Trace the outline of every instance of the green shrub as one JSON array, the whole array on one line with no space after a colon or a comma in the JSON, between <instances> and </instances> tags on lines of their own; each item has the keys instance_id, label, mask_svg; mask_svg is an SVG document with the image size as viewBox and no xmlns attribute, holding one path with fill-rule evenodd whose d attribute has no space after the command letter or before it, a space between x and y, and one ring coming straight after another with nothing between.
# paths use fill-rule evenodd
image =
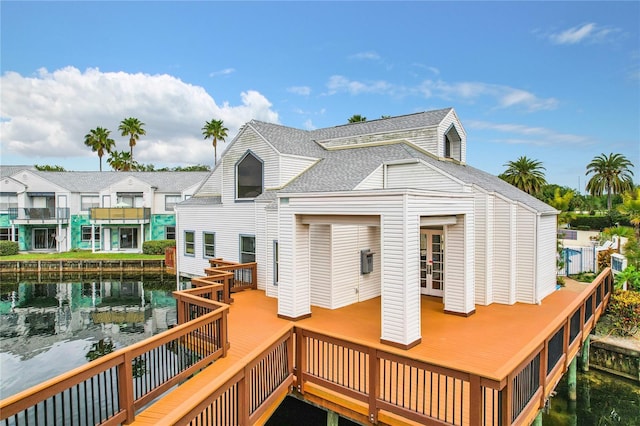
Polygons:
<instances>
[{"instance_id":1,"label":"green shrub","mask_svg":"<svg viewBox=\"0 0 640 426\"><path fill-rule=\"evenodd\" d=\"M0 256L7 256L14 255L18 254L19 250L19 246L17 242L11 241L6 241L2 240L4 241L0 241Z\"/></svg>"},{"instance_id":2,"label":"green shrub","mask_svg":"<svg viewBox=\"0 0 640 426\"><path fill-rule=\"evenodd\" d=\"M622 336L631 336L637 333L640 326L640 293L635 291L616 291L611 297L608 308L608 313L615 328L614 332Z\"/></svg>"},{"instance_id":3,"label":"green shrub","mask_svg":"<svg viewBox=\"0 0 640 426\"><path fill-rule=\"evenodd\" d=\"M143 244L143 253L150 255L165 255L165 248L170 247L175 247L176 243L175 240L153 240L149 241L145 241Z\"/></svg>"}]
</instances>

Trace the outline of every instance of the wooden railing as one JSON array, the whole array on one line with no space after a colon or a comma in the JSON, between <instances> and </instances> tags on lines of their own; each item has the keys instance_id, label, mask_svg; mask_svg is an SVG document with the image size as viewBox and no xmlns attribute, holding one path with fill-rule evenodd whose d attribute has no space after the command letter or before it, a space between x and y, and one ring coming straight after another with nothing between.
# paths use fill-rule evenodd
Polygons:
<instances>
[{"instance_id":1,"label":"wooden railing","mask_svg":"<svg viewBox=\"0 0 640 426\"><path fill-rule=\"evenodd\" d=\"M222 279L225 273L231 273L232 275L229 284L229 292L232 293L249 289L257 289L257 262L242 263L227 261L221 258L209 259L209 261L211 266L205 269L206 278L215 277Z\"/></svg>"},{"instance_id":2,"label":"wooden railing","mask_svg":"<svg viewBox=\"0 0 640 426\"><path fill-rule=\"evenodd\" d=\"M347 405L352 412L373 423L381 422L391 424L402 418L425 424L489 426L529 425L537 415L605 308L612 290L611 269L606 269L585 290L586 296L573 302L549 327L547 338L517 367L501 380L456 370L414 359L407 355L353 342L293 325L265 350L243 362L237 363L213 384L201 388L162 419L163 424L230 424L247 425L262 421L266 412L295 385L301 394L319 397L336 407ZM226 348L226 304L216 309L214 300L221 298L226 284L218 283L178 293L178 317L181 322L190 321L177 327L179 336L166 332L133 347L116 352L88 365L0 403L3 419L13 415L34 418L34 408L48 401L68 416L79 403L71 401L79 395L86 399L87 389L101 389L101 383L117 383L118 395L98 395L98 399L108 401L101 407L99 424L113 424L130 421L136 409L160 393L164 386L173 384L210 362L203 356L183 369L156 388L152 385L140 391L130 384L141 363L153 363L158 355L143 357L153 347L172 344L187 351L222 356ZM209 326L214 317L221 321L220 328ZM91 418L96 409L78 414Z\"/></svg>"},{"instance_id":3,"label":"wooden railing","mask_svg":"<svg viewBox=\"0 0 640 426\"><path fill-rule=\"evenodd\" d=\"M248 361L245 365L236 364L237 368L226 372L227 378L218 386L205 387L170 414L162 418L162 424L179 425L206 425L210 424L227 425L249 425L257 423L264 423L264 416L267 410L288 394L294 381L293 358L294 351L293 342L293 328L288 330L273 342L270 346Z\"/></svg>"},{"instance_id":4,"label":"wooden railing","mask_svg":"<svg viewBox=\"0 0 640 426\"><path fill-rule=\"evenodd\" d=\"M558 324L543 342L516 368L501 381L442 367L301 328L296 326L296 374L298 390L302 393L326 394L317 386L359 402L350 406L350 410L367 417L370 422L394 423L390 414L425 424L476 425L529 425L544 404L605 308L612 290L612 272L607 268L586 288L586 297L567 308L566 315L557 319Z\"/></svg>"},{"instance_id":5,"label":"wooden railing","mask_svg":"<svg viewBox=\"0 0 640 426\"><path fill-rule=\"evenodd\" d=\"M6 425L49 424L89 424L114 425L133 421L136 411L171 388L214 361L226 355L228 347L227 336L227 316L229 306L215 300L222 286L214 286L175 292L178 303L178 326L138 343L104 356L83 366L0 401L0 420Z\"/></svg>"}]
</instances>

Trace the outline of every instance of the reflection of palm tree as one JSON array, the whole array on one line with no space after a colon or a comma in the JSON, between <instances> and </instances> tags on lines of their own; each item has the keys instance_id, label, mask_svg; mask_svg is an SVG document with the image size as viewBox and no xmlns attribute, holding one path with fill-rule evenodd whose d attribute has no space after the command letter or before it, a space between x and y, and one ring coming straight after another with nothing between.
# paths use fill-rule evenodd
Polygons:
<instances>
[{"instance_id":1,"label":"reflection of palm tree","mask_svg":"<svg viewBox=\"0 0 640 426\"><path fill-rule=\"evenodd\" d=\"M113 342L109 339L102 339L92 345L89 351L85 356L89 362L97 359L103 356L113 352L115 348Z\"/></svg>"},{"instance_id":2,"label":"reflection of palm tree","mask_svg":"<svg viewBox=\"0 0 640 426\"><path fill-rule=\"evenodd\" d=\"M612 208L612 194L618 194L632 189L632 180L633 172L629 169L634 166L623 154L612 154L607 155L603 153L595 157L587 166L586 175L593 174L587 184L586 188L592 196L600 196L607 192L607 207L610 212Z\"/></svg>"}]
</instances>

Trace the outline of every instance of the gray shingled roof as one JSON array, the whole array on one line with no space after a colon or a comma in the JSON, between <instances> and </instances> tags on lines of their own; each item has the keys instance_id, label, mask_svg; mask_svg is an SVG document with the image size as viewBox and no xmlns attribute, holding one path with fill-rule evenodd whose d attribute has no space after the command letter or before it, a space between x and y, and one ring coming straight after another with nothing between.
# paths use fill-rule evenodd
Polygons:
<instances>
[{"instance_id":1,"label":"gray shingled roof","mask_svg":"<svg viewBox=\"0 0 640 426\"><path fill-rule=\"evenodd\" d=\"M0 177L3 177L2 178L11 176L23 170L27 170L34 171L35 167L34 166L26 165L0 165Z\"/></svg>"},{"instance_id":2,"label":"gray shingled roof","mask_svg":"<svg viewBox=\"0 0 640 426\"><path fill-rule=\"evenodd\" d=\"M179 192L206 179L210 172L102 172L79 171L59 172L49 172L33 171L34 173L51 182L72 192L98 192L108 186L126 179L131 176L157 188L156 192Z\"/></svg>"},{"instance_id":3,"label":"gray shingled roof","mask_svg":"<svg viewBox=\"0 0 640 426\"><path fill-rule=\"evenodd\" d=\"M221 196L195 196L188 199L177 204L177 206L183 207L184 206L195 206L210 205L214 205L221 204Z\"/></svg>"},{"instance_id":4,"label":"gray shingled roof","mask_svg":"<svg viewBox=\"0 0 640 426\"><path fill-rule=\"evenodd\" d=\"M474 184L486 191L497 193L528 206L540 212L555 212L553 208L495 176L470 166L436 159L415 149L408 144L398 143L397 144L366 147L333 151L328 152L323 159L280 191L284 193L327 192L352 190L378 167L383 163L416 158L445 172L466 184Z\"/></svg>"}]
</instances>

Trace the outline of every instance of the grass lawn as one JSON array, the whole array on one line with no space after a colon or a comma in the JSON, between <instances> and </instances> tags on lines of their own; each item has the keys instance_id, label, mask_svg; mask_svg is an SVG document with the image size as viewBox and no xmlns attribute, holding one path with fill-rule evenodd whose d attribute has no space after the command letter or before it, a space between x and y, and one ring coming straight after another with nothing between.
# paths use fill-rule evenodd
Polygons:
<instances>
[{"instance_id":1,"label":"grass lawn","mask_svg":"<svg viewBox=\"0 0 640 426\"><path fill-rule=\"evenodd\" d=\"M7 261L47 260L51 260L70 259L75 260L86 259L109 260L136 260L147 259L151 260L158 259L164 259L164 255L149 255L137 253L93 253L90 251L72 251L74 252L50 253L27 253L0 257L0 261L6 260Z\"/></svg>"}]
</instances>

